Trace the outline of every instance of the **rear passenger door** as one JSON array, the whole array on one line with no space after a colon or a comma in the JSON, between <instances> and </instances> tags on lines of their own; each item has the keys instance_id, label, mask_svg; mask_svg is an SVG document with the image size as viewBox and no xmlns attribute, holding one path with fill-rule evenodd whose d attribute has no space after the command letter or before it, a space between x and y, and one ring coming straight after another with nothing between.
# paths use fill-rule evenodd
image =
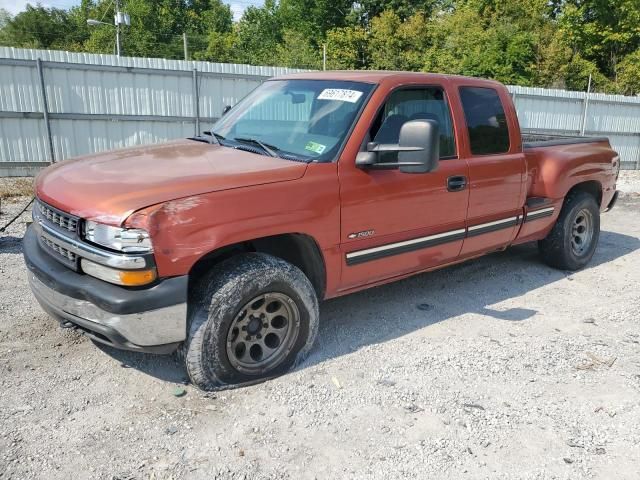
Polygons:
<instances>
[{"instance_id":1,"label":"rear passenger door","mask_svg":"<svg viewBox=\"0 0 640 480\"><path fill-rule=\"evenodd\" d=\"M504 98L506 90L488 87L468 86L460 85L459 90L461 104L466 124L465 132L467 139L464 153L468 160L469 174L469 205L467 215L468 232L461 252L463 256L485 252L508 245L516 235L522 212L526 167L519 134L515 120L515 113L508 98ZM505 105L509 112L509 117L505 112Z\"/></svg>"}]
</instances>

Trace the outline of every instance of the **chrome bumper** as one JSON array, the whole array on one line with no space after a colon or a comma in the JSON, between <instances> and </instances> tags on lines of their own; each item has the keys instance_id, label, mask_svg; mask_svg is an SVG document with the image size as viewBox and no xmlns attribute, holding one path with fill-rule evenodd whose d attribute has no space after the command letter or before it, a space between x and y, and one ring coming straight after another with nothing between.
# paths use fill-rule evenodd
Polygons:
<instances>
[{"instance_id":1,"label":"chrome bumper","mask_svg":"<svg viewBox=\"0 0 640 480\"><path fill-rule=\"evenodd\" d=\"M136 313L119 315L105 311L89 301L72 298L48 287L29 270L28 280L34 295L45 311L63 322L68 322L81 329L95 340L118 348L159 353L167 353L174 350L180 342L184 341L186 333L187 303L182 303L159 309Z\"/></svg>"}]
</instances>

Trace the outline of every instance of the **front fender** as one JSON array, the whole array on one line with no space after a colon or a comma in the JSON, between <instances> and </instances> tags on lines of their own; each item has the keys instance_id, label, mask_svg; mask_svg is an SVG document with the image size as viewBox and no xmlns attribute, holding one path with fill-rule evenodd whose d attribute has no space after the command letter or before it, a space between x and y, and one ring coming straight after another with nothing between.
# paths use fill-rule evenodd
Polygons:
<instances>
[{"instance_id":1,"label":"front fender","mask_svg":"<svg viewBox=\"0 0 640 480\"><path fill-rule=\"evenodd\" d=\"M336 164L312 164L303 178L286 182L253 186L177 199L138 211L127 220L127 226L147 229L151 235L159 276L163 277L187 274L195 263L206 254L223 247L264 237L288 233L300 233L313 237L322 251L339 244L339 200Z\"/></svg>"}]
</instances>

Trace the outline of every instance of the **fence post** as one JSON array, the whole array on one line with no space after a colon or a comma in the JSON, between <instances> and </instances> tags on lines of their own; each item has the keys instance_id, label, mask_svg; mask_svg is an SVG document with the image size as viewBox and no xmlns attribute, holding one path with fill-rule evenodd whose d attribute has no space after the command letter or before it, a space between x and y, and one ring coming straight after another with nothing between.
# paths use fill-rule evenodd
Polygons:
<instances>
[{"instance_id":1,"label":"fence post","mask_svg":"<svg viewBox=\"0 0 640 480\"><path fill-rule=\"evenodd\" d=\"M589 76L587 94L586 92L584 104L582 123L581 130L581 136L585 135L587 119L587 115L588 111L589 101L591 86L591 82L592 78L591 73Z\"/></svg>"},{"instance_id":2,"label":"fence post","mask_svg":"<svg viewBox=\"0 0 640 480\"><path fill-rule=\"evenodd\" d=\"M42 62L40 58L36 58L36 65L39 78L41 95L43 104L43 113L48 144L49 150L49 159L50 163L55 163L55 156L49 117L48 104L43 72Z\"/></svg>"},{"instance_id":3,"label":"fence post","mask_svg":"<svg viewBox=\"0 0 640 480\"><path fill-rule=\"evenodd\" d=\"M193 68L193 96L194 102L193 106L194 110L194 127L195 131L194 135L197 136L200 134L200 123L199 100L199 95L198 80L197 69Z\"/></svg>"},{"instance_id":4,"label":"fence post","mask_svg":"<svg viewBox=\"0 0 640 480\"><path fill-rule=\"evenodd\" d=\"M636 170L640 170L640 134L637 135L638 139L637 156L636 166Z\"/></svg>"}]
</instances>

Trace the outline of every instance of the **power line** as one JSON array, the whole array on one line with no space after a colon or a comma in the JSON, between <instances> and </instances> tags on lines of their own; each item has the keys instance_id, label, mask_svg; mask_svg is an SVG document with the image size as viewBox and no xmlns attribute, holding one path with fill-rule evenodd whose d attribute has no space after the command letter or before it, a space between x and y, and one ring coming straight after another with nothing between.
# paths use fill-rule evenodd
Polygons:
<instances>
[{"instance_id":1,"label":"power line","mask_svg":"<svg viewBox=\"0 0 640 480\"><path fill-rule=\"evenodd\" d=\"M102 16L100 19L100 21L103 21L106 15L110 8L113 4L114 0L111 0L109 3Z\"/></svg>"}]
</instances>

